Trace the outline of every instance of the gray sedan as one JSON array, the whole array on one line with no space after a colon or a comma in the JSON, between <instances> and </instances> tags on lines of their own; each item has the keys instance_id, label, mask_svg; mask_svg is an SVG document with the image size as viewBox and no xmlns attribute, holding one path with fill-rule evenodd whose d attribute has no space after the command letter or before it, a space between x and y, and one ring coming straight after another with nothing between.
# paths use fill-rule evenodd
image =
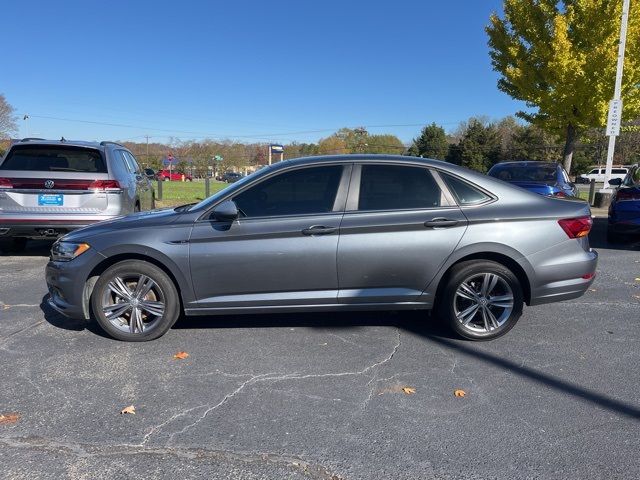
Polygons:
<instances>
[{"instance_id":1,"label":"gray sedan","mask_svg":"<svg viewBox=\"0 0 640 480\"><path fill-rule=\"evenodd\" d=\"M191 315L379 309L435 309L439 317L465 338L482 340L501 336L515 326L524 306L572 299L583 295L594 280L598 254L589 247L588 235L592 221L587 203L540 196L476 172L439 161L397 156L352 155L308 158L279 163L250 175L198 204L127 216L72 232L54 244L46 271L51 306L69 317L94 318L108 334L120 340L143 341L163 336L181 314Z\"/></svg>"}]
</instances>

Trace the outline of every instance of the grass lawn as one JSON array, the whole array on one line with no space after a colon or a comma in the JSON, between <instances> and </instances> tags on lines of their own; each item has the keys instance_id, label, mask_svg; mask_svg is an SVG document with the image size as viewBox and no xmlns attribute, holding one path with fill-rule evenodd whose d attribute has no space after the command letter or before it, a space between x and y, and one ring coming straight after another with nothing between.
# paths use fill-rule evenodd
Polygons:
<instances>
[{"instance_id":1,"label":"grass lawn","mask_svg":"<svg viewBox=\"0 0 640 480\"><path fill-rule=\"evenodd\" d=\"M170 181L162 182L162 200L156 200L157 207L167 207L202 201L205 197L205 184L204 180L195 180L192 182ZM229 184L212 180L210 184L210 193L211 195L225 188ZM154 187L156 194L156 198L158 195L158 182L154 182Z\"/></svg>"}]
</instances>

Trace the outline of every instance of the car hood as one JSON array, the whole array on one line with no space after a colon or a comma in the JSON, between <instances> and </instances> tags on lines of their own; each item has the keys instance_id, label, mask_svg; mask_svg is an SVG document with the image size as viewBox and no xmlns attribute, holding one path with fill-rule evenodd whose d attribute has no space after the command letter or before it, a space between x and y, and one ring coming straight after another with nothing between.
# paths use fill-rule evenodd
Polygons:
<instances>
[{"instance_id":1,"label":"car hood","mask_svg":"<svg viewBox=\"0 0 640 480\"><path fill-rule=\"evenodd\" d=\"M82 228L72 231L63 237L63 241L80 241L94 236L99 234L121 230L127 230L167 225L173 222L183 214L183 212L177 212L172 208L162 209L135 213L125 216L117 217L113 219L104 221Z\"/></svg>"}]
</instances>

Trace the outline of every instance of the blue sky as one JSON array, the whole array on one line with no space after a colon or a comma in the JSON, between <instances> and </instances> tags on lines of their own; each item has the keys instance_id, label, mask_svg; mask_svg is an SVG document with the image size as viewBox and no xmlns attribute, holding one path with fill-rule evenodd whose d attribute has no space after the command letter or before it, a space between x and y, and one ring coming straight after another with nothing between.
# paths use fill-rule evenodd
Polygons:
<instances>
[{"instance_id":1,"label":"blue sky","mask_svg":"<svg viewBox=\"0 0 640 480\"><path fill-rule=\"evenodd\" d=\"M154 141L166 141L169 135L183 140L206 137L265 142L314 141L341 127L366 126L371 133L394 133L407 142L419 132L420 126L433 121L450 130L473 114L497 118L512 114L523 106L496 89L497 75L491 69L484 29L491 12L500 9L501 0L463 0L456 2L427 0L363 1L357 0L187 1L34 1L8 2L3 7L3 65L0 88L20 116L20 134L50 138L143 140L148 133Z\"/></svg>"}]
</instances>

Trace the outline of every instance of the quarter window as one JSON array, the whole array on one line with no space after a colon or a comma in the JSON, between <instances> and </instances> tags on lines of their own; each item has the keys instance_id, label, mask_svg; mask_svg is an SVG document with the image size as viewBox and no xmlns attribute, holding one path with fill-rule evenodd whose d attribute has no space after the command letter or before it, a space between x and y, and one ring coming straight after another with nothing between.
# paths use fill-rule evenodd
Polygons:
<instances>
[{"instance_id":1,"label":"quarter window","mask_svg":"<svg viewBox=\"0 0 640 480\"><path fill-rule=\"evenodd\" d=\"M441 173L441 175L454 196L459 205L474 205L483 203L487 201L491 198L479 189L464 181L456 177L447 174Z\"/></svg>"},{"instance_id":2,"label":"quarter window","mask_svg":"<svg viewBox=\"0 0 640 480\"><path fill-rule=\"evenodd\" d=\"M237 195L233 199L240 210L246 217L255 217L318 214L332 212L343 169L340 165L329 166L306 168L280 174L262 182Z\"/></svg>"},{"instance_id":3,"label":"quarter window","mask_svg":"<svg viewBox=\"0 0 640 480\"><path fill-rule=\"evenodd\" d=\"M434 208L441 206L442 193L428 169L420 167L415 167L391 165L362 165L358 210L364 211L381 210Z\"/></svg>"}]
</instances>

